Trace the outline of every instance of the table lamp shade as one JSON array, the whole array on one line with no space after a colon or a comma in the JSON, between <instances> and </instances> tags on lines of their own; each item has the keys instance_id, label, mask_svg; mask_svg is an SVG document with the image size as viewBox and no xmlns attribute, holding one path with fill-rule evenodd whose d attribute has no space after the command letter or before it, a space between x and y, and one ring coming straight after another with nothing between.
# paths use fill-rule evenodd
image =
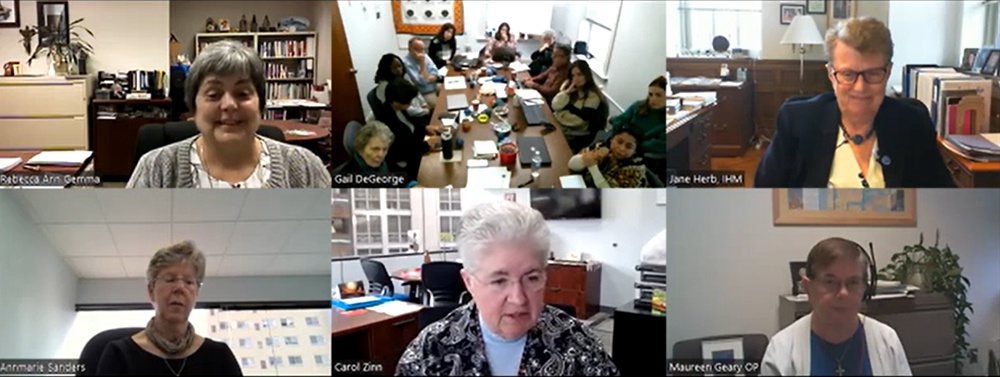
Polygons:
<instances>
[{"instance_id":1,"label":"table lamp shade","mask_svg":"<svg viewBox=\"0 0 1000 377\"><path fill-rule=\"evenodd\" d=\"M797 15L792 21L780 42L782 44L797 44L804 45L823 44L824 41L812 16L806 15Z\"/></svg>"}]
</instances>

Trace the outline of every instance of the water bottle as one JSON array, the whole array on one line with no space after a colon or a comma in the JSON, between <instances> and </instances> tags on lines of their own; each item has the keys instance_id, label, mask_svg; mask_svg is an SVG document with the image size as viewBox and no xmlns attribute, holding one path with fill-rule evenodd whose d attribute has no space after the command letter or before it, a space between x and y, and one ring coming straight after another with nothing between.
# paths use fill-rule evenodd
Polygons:
<instances>
[{"instance_id":1,"label":"water bottle","mask_svg":"<svg viewBox=\"0 0 1000 377\"><path fill-rule=\"evenodd\" d=\"M450 127L445 127L445 128L441 135L442 151L442 156L444 160L451 160L453 157L452 132Z\"/></svg>"},{"instance_id":2,"label":"water bottle","mask_svg":"<svg viewBox=\"0 0 1000 377\"><path fill-rule=\"evenodd\" d=\"M539 151L535 149L534 155L531 159L532 164L531 165L531 175L533 180L537 180L540 174L540 170L542 162L542 158Z\"/></svg>"}]
</instances>

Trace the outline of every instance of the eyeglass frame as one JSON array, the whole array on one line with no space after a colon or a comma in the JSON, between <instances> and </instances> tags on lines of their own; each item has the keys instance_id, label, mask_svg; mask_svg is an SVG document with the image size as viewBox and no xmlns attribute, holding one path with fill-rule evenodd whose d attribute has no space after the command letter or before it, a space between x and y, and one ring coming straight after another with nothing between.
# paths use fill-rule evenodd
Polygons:
<instances>
[{"instance_id":1,"label":"eyeglass frame","mask_svg":"<svg viewBox=\"0 0 1000 377\"><path fill-rule=\"evenodd\" d=\"M535 292L544 290L545 285L547 281L547 275L544 269L538 269L540 270L523 275L515 280L519 281L522 291L534 293ZM535 276L536 274L541 277L540 286L535 290L527 289L527 284L524 283L524 279L528 277ZM490 288L493 283L485 281L474 273L468 274L479 282L484 284L489 289L498 289L497 293L502 293L506 294L510 288L510 285L502 288ZM509 278L505 276L499 276L495 278ZM507 283L512 286L513 286L513 283ZM515 279L511 279L508 281L512 281Z\"/></svg>"},{"instance_id":2,"label":"eyeglass frame","mask_svg":"<svg viewBox=\"0 0 1000 377\"><path fill-rule=\"evenodd\" d=\"M160 282L171 286L176 285L177 281L183 281L183 287L188 289L192 291L197 291L202 287L204 283L196 278L193 278L195 284L189 285L187 279L170 275L172 276L157 277L152 280L153 284ZM169 278L175 280L172 282L168 282L167 279Z\"/></svg>"},{"instance_id":3,"label":"eyeglass frame","mask_svg":"<svg viewBox=\"0 0 1000 377\"><path fill-rule=\"evenodd\" d=\"M847 85L852 85L856 84L859 77L863 77L865 83L874 85L877 84L882 84L887 82L890 73L889 71L892 63L890 62L879 68L874 68L863 71L857 71L845 70L839 71L834 69L830 63L826 64L828 73L832 75L838 84ZM884 76L881 80L874 82L868 80L869 73L874 71L881 71ZM854 79L849 82L845 82L841 81L841 73L854 73L855 75Z\"/></svg>"},{"instance_id":4,"label":"eyeglass frame","mask_svg":"<svg viewBox=\"0 0 1000 377\"><path fill-rule=\"evenodd\" d=\"M814 280L812 279L807 280L811 283L816 283L816 286L821 289L826 293L833 293L835 294L840 292L842 288L846 289L849 294L863 294L867 289L868 284L863 277L859 277L857 282L859 284L854 292L849 285L855 282L849 280L853 279L853 277L847 279L848 281L831 278L821 278L823 277ZM830 284L828 284L823 280L826 280L832 283L836 282L836 287L831 289Z\"/></svg>"}]
</instances>

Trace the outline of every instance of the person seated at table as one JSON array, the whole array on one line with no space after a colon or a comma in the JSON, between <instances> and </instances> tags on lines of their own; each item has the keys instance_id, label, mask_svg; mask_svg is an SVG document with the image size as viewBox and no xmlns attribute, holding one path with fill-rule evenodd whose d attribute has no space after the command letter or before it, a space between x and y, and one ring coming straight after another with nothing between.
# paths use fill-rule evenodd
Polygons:
<instances>
[{"instance_id":1,"label":"person seated at table","mask_svg":"<svg viewBox=\"0 0 1000 377\"><path fill-rule=\"evenodd\" d=\"M394 54L390 53L382 56L379 62L376 74L374 79L377 85L375 89L376 97L381 105L385 103L385 92L388 85L393 79L401 78L409 81L409 77L405 73L404 63L401 58ZM413 118L417 118L428 117L427 121L429 122L430 111L430 107L425 101L423 96L415 96L406 111L409 116Z\"/></svg>"},{"instance_id":2,"label":"person seated at table","mask_svg":"<svg viewBox=\"0 0 1000 377\"><path fill-rule=\"evenodd\" d=\"M647 98L632 104L623 113L611 118L610 123L613 129L629 124L638 128L641 136L640 141L641 146L644 151L666 151L666 136L664 131L666 112L665 104L666 86L666 80L664 76L659 76L649 84Z\"/></svg>"},{"instance_id":3,"label":"person seated at table","mask_svg":"<svg viewBox=\"0 0 1000 377\"><path fill-rule=\"evenodd\" d=\"M627 125L615 130L606 141L599 142L575 155L569 161L568 166L571 171L581 173L587 186L595 188L639 188L649 186L646 177L646 167L642 161L639 130L635 126Z\"/></svg>"},{"instance_id":4,"label":"person seated at table","mask_svg":"<svg viewBox=\"0 0 1000 377\"><path fill-rule=\"evenodd\" d=\"M554 45L554 32L551 30L547 30L542 35L542 46L530 55L532 60L529 65L529 74L532 76L537 76L547 69L552 65L552 57Z\"/></svg>"},{"instance_id":5,"label":"person seated at table","mask_svg":"<svg viewBox=\"0 0 1000 377\"><path fill-rule=\"evenodd\" d=\"M388 84L386 91L386 101L381 108L375 111L375 119L387 125L394 135L395 140L386 157L390 167L394 165L402 168L410 179L416 179L422 156L437 144L441 140L437 135L440 131L440 127L431 125L408 116L405 112L414 97L419 95L417 89L405 79L397 78Z\"/></svg>"},{"instance_id":6,"label":"person seated at table","mask_svg":"<svg viewBox=\"0 0 1000 377\"><path fill-rule=\"evenodd\" d=\"M408 53L403 59L404 64L407 76L413 82L431 110L435 107L438 91L437 83L444 78L434 64L433 60L426 56L424 42L420 39L415 37L410 39L408 46Z\"/></svg>"},{"instance_id":7,"label":"person seated at table","mask_svg":"<svg viewBox=\"0 0 1000 377\"><path fill-rule=\"evenodd\" d=\"M553 115L562 127L564 133L571 132L575 135L582 131L588 131L592 122L605 121L594 119L603 98L602 97L594 81L592 72L587 61L579 60L572 64L570 69L571 75L570 79L565 81L560 91L552 100ZM577 146L575 152L589 144L595 139L593 135L582 137L586 139L583 145ZM568 140L580 137L566 134Z\"/></svg>"},{"instance_id":8,"label":"person seated at table","mask_svg":"<svg viewBox=\"0 0 1000 377\"><path fill-rule=\"evenodd\" d=\"M184 140L149 151L141 157L126 187L131 188L329 188L332 182L329 172L318 156L304 148L261 137L256 134L267 102L261 98L266 92L263 62L257 53L238 42L220 41L207 46L192 64L185 82L185 100L192 111L199 134Z\"/></svg>"},{"instance_id":9,"label":"person seated at table","mask_svg":"<svg viewBox=\"0 0 1000 377\"><path fill-rule=\"evenodd\" d=\"M386 156L395 138L394 134L387 125L378 121L371 121L359 129L352 144L352 158L334 170L332 175L361 173L368 174L396 175L404 177L403 184L394 187L412 186L417 183L409 179L401 169L396 166L390 166L386 161Z\"/></svg>"},{"instance_id":10,"label":"person seated at table","mask_svg":"<svg viewBox=\"0 0 1000 377\"><path fill-rule=\"evenodd\" d=\"M550 231L541 213L527 205L508 201L498 201L478 205L463 213L457 241L463 269L459 272L472 298L471 302L457 307L442 319L423 328L403 352L395 371L396 376L488 376L520 375L525 376L618 376L620 372L598 338L590 328L563 311L545 304L547 260L550 248Z\"/></svg>"},{"instance_id":11,"label":"person seated at table","mask_svg":"<svg viewBox=\"0 0 1000 377\"><path fill-rule=\"evenodd\" d=\"M457 45L455 37L455 26L451 23L445 23L441 27L436 35L432 38L428 47L429 55L438 69L443 68L453 59L457 49Z\"/></svg>"},{"instance_id":12,"label":"person seated at table","mask_svg":"<svg viewBox=\"0 0 1000 377\"><path fill-rule=\"evenodd\" d=\"M569 58L572 51L568 45L557 44L553 51L552 60L552 66L539 75L535 76L521 82L525 87L536 90L550 103L555 95L560 91L561 86L569 77Z\"/></svg>"},{"instance_id":13,"label":"person seated at table","mask_svg":"<svg viewBox=\"0 0 1000 377\"><path fill-rule=\"evenodd\" d=\"M505 22L501 23L493 37L489 39L482 51L486 58L492 58L492 53L496 48L507 47L516 52L517 50L517 42L516 38L511 37L509 24Z\"/></svg>"}]
</instances>

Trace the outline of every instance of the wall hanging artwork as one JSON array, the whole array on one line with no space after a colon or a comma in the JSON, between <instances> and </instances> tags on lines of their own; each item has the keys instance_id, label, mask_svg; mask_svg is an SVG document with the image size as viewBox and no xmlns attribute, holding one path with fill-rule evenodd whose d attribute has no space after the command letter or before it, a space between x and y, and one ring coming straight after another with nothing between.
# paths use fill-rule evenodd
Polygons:
<instances>
[{"instance_id":1,"label":"wall hanging artwork","mask_svg":"<svg viewBox=\"0 0 1000 377\"><path fill-rule=\"evenodd\" d=\"M395 29L398 34L435 35L443 24L452 23L456 29L456 34L464 34L464 27L462 7L462 1L458 0L452 1L411 1L392 1L392 7Z\"/></svg>"}]
</instances>

